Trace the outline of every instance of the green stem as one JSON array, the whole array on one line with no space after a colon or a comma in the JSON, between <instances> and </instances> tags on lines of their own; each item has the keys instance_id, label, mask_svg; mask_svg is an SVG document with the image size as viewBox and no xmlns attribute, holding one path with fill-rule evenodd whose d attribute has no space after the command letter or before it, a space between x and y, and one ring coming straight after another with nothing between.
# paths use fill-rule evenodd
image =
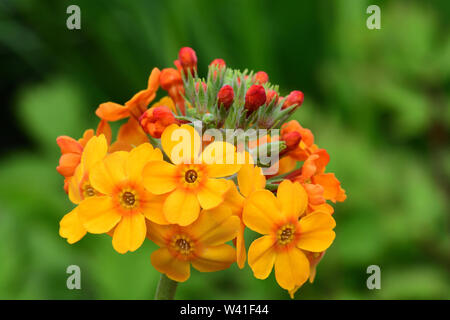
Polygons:
<instances>
[{"instance_id":1,"label":"green stem","mask_svg":"<svg viewBox=\"0 0 450 320\"><path fill-rule=\"evenodd\" d=\"M172 280L168 278L165 274L161 274L161 276L157 287L155 296L155 300L174 300L175 295L178 283L178 282Z\"/></svg>"}]
</instances>

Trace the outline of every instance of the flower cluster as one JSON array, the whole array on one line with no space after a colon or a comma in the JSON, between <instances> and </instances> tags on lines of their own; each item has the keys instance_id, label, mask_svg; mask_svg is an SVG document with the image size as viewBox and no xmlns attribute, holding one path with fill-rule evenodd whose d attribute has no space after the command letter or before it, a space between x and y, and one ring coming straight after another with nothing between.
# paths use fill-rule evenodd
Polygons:
<instances>
[{"instance_id":1,"label":"flower cluster","mask_svg":"<svg viewBox=\"0 0 450 320\"><path fill-rule=\"evenodd\" d=\"M228 67L223 59L216 59L210 63L206 79L198 75L196 53L191 48L183 47L174 63L176 68L153 69L146 87L123 104L108 102L100 104L95 113L100 119L96 132L90 129L78 140L65 136L56 138L62 153L57 170L64 178L64 189L75 207L60 220L60 235L73 245L88 233L110 235L114 249L121 254L139 249L145 240L153 241L159 248L151 254L151 263L158 271L181 283L190 277L190 266L203 273L226 269L235 262L242 269L247 261L257 279L266 279L274 267L277 283L292 295L308 280L313 281L317 265L335 238L332 202L345 201L346 195L335 175L325 171L330 155L315 144L313 133L294 120L286 121L302 105L304 97L302 91L293 91L284 97L280 95L278 86L270 83L267 73L234 70ZM244 235L247 228L261 235L247 247ZM121 121L120 127L114 138L109 122ZM265 130L255 138L245 136L246 130ZM263 150L269 153L269 162L262 161L259 156ZM154 103L160 88L168 93ZM266 175L263 170L277 168ZM234 131L232 135L222 136L230 130Z\"/></svg>"}]
</instances>

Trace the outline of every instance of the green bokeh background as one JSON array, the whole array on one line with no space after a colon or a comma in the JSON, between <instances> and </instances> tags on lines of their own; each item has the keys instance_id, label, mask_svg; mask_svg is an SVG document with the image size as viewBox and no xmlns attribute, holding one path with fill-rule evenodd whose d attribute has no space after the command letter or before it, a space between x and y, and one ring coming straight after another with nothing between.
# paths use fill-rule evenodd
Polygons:
<instances>
[{"instance_id":1,"label":"green bokeh background","mask_svg":"<svg viewBox=\"0 0 450 320\"><path fill-rule=\"evenodd\" d=\"M222 58L232 67L267 71L272 82L280 84L282 95L297 88L305 93L305 103L294 117L314 132L318 144L328 150L331 156L329 171L334 171L348 193L347 202L336 204L337 238L319 266L315 284L305 284L295 297L300 299L450 299L450 217L449 198L450 153L448 141L450 122L450 1L438 1L237 1L128 1L108 0L60 1L0 0L1 129L2 135L0 170L0 299L152 299L159 275L151 266L149 256L156 247L148 242L135 253L120 255L112 249L110 237L103 235L89 235L75 245L68 245L58 234L59 219L73 207L62 189L63 178L54 171L60 154L54 139L59 135L80 136L85 129L96 125L95 108L103 101L123 102L145 86L151 67L171 67L180 47L189 46L196 50L201 73L214 58ZM179 287L176 298L203 299L288 299L287 293L276 284L273 274L265 281L255 279L247 265L243 271L233 266L227 270L211 274L193 271L191 278ZM82 290L68 290L66 268L73 263L81 267ZM66 9L72 3L81 7L82 30L68 30ZM381 290L367 290L367 267L373 263L381 267ZM372 3L381 7L381 30L368 30L366 9Z\"/></svg>"}]
</instances>

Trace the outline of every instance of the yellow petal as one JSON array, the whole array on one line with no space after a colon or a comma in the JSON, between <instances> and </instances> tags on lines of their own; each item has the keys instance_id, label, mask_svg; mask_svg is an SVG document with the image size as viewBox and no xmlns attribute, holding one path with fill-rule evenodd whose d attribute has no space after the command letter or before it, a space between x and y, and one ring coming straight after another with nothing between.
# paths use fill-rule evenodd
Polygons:
<instances>
[{"instance_id":1,"label":"yellow petal","mask_svg":"<svg viewBox=\"0 0 450 320\"><path fill-rule=\"evenodd\" d=\"M321 252L326 250L332 243L335 237L335 232L332 230L336 224L332 216L327 213L319 212L314 212L300 219L299 223L300 229L300 236L297 245L298 248L313 252Z\"/></svg>"},{"instance_id":2,"label":"yellow petal","mask_svg":"<svg viewBox=\"0 0 450 320\"><path fill-rule=\"evenodd\" d=\"M119 222L122 217L116 210L113 205L111 198L106 196L96 196L85 199L81 202L78 208L79 216L84 226L88 232L97 234L101 233L105 233L109 231Z\"/></svg>"},{"instance_id":3,"label":"yellow petal","mask_svg":"<svg viewBox=\"0 0 450 320\"><path fill-rule=\"evenodd\" d=\"M190 265L189 261L179 260L172 256L168 249L164 247L159 249L155 251L151 254L151 262L154 267L158 271L167 275L171 279L178 282L183 282L187 280L190 276Z\"/></svg>"},{"instance_id":4,"label":"yellow petal","mask_svg":"<svg viewBox=\"0 0 450 320\"><path fill-rule=\"evenodd\" d=\"M211 209L217 206L223 202L225 194L228 191L229 185L225 179L207 179L206 183L198 188L197 195L200 204L203 209Z\"/></svg>"},{"instance_id":5,"label":"yellow petal","mask_svg":"<svg viewBox=\"0 0 450 320\"><path fill-rule=\"evenodd\" d=\"M151 161L144 167L143 174L143 178L142 182L145 188L152 193L157 194L163 194L172 191L176 188L177 184L176 178L177 174L176 166L173 165L164 161Z\"/></svg>"},{"instance_id":6,"label":"yellow petal","mask_svg":"<svg viewBox=\"0 0 450 320\"><path fill-rule=\"evenodd\" d=\"M272 236L263 236L253 241L249 248L248 257L248 262L253 272L255 277L259 279L266 279L271 272L275 261L276 253L274 248L275 240Z\"/></svg>"},{"instance_id":7,"label":"yellow petal","mask_svg":"<svg viewBox=\"0 0 450 320\"><path fill-rule=\"evenodd\" d=\"M84 195L81 192L80 187L80 183L82 182L84 174L84 167L82 163L80 163L76 169L73 176L69 179L68 186L68 194L69 198L74 204L78 204L84 199Z\"/></svg>"},{"instance_id":8,"label":"yellow petal","mask_svg":"<svg viewBox=\"0 0 450 320\"><path fill-rule=\"evenodd\" d=\"M103 134L98 137L94 136L88 141L83 151L82 155L81 160L86 170L89 171L92 167L95 164L106 156L108 147L106 139Z\"/></svg>"},{"instance_id":9,"label":"yellow petal","mask_svg":"<svg viewBox=\"0 0 450 320\"><path fill-rule=\"evenodd\" d=\"M285 180L279 185L277 193L277 197L281 205L283 215L287 218L295 217L296 219L305 212L308 204L308 195L303 187L298 183L293 183L289 180Z\"/></svg>"},{"instance_id":10,"label":"yellow petal","mask_svg":"<svg viewBox=\"0 0 450 320\"><path fill-rule=\"evenodd\" d=\"M114 231L112 242L114 249L119 253L123 254L129 251L133 252L141 246L145 239L146 235L146 228L145 219L142 214L136 213L138 214L134 214L123 216L122 220L118 223Z\"/></svg>"},{"instance_id":11,"label":"yellow petal","mask_svg":"<svg viewBox=\"0 0 450 320\"><path fill-rule=\"evenodd\" d=\"M115 186L127 178L125 169L125 165L128 153L123 151L119 151L113 153L106 156L103 161L97 163L91 170L89 175L89 179L93 188L98 191L104 194L111 194L113 191Z\"/></svg>"},{"instance_id":12,"label":"yellow petal","mask_svg":"<svg viewBox=\"0 0 450 320\"><path fill-rule=\"evenodd\" d=\"M161 151L159 149L155 149L148 143L144 143L135 148L131 150L127 159L126 165L126 169L129 180L133 181L137 181L141 180L142 176L142 172L145 165L150 161L162 161L163 159Z\"/></svg>"},{"instance_id":13,"label":"yellow petal","mask_svg":"<svg viewBox=\"0 0 450 320\"><path fill-rule=\"evenodd\" d=\"M168 196L164 204L163 209L164 214L168 222L172 224L177 224L182 226L186 226L190 224L195 221L198 217L200 212L200 205L198 200L195 194L184 189L176 189Z\"/></svg>"},{"instance_id":14,"label":"yellow petal","mask_svg":"<svg viewBox=\"0 0 450 320\"><path fill-rule=\"evenodd\" d=\"M240 217L242 216L242 212L244 204L244 197L240 194L232 180L226 180L229 185L228 190L224 197L223 205L225 205L229 207L232 211L232 213Z\"/></svg>"},{"instance_id":15,"label":"yellow petal","mask_svg":"<svg viewBox=\"0 0 450 320\"><path fill-rule=\"evenodd\" d=\"M221 141L222 142L214 142L208 145L204 150L202 154L202 162L208 165L208 176L213 177L223 177L230 176L238 172L241 166L242 165L237 164L236 152L236 148L232 144Z\"/></svg>"},{"instance_id":16,"label":"yellow petal","mask_svg":"<svg viewBox=\"0 0 450 320\"><path fill-rule=\"evenodd\" d=\"M228 207L220 206L214 209L202 211L199 218L191 225L187 227L188 233L193 235L197 240L204 245L213 246L225 243L226 242L235 238L239 229L240 221L238 217L232 215L231 211Z\"/></svg>"},{"instance_id":17,"label":"yellow petal","mask_svg":"<svg viewBox=\"0 0 450 320\"><path fill-rule=\"evenodd\" d=\"M237 262L238 266L240 269L244 268L246 259L246 250L244 234L245 234L245 225L240 220L240 224L238 233L236 239L236 248Z\"/></svg>"},{"instance_id":18,"label":"yellow petal","mask_svg":"<svg viewBox=\"0 0 450 320\"><path fill-rule=\"evenodd\" d=\"M217 246L207 247L196 253L196 259L193 259L191 262L194 268L202 272L212 272L226 269L230 267L230 265L236 261L236 252L234 248L227 244L223 244Z\"/></svg>"},{"instance_id":19,"label":"yellow petal","mask_svg":"<svg viewBox=\"0 0 450 320\"><path fill-rule=\"evenodd\" d=\"M145 200L141 200L141 208L142 212L146 218L154 222L163 225L170 223L166 219L163 210L164 203L167 197L166 195L153 195L149 193L145 196Z\"/></svg>"},{"instance_id":20,"label":"yellow petal","mask_svg":"<svg viewBox=\"0 0 450 320\"><path fill-rule=\"evenodd\" d=\"M276 279L279 285L283 288L287 290L293 290L296 286L300 286L308 280L310 269L309 262L307 258L303 252L297 248L293 247L289 250L282 250L277 253L275 264L275 273Z\"/></svg>"},{"instance_id":21,"label":"yellow petal","mask_svg":"<svg viewBox=\"0 0 450 320\"><path fill-rule=\"evenodd\" d=\"M156 244L161 247L163 247L167 246L171 239L171 237L174 233L176 228L178 228L178 226L174 225L159 225L148 220L146 221L147 229L147 234L148 238Z\"/></svg>"},{"instance_id":22,"label":"yellow petal","mask_svg":"<svg viewBox=\"0 0 450 320\"><path fill-rule=\"evenodd\" d=\"M281 208L278 200L269 190L259 190L252 193L245 203L243 213L243 220L246 226L255 231L262 234L267 234L271 233L282 217L280 212Z\"/></svg>"},{"instance_id":23,"label":"yellow petal","mask_svg":"<svg viewBox=\"0 0 450 320\"><path fill-rule=\"evenodd\" d=\"M239 189L243 196L248 197L253 191L263 189L265 188L266 180L262 172L261 168L251 165L244 165L240 170L237 177Z\"/></svg>"},{"instance_id":24,"label":"yellow petal","mask_svg":"<svg viewBox=\"0 0 450 320\"><path fill-rule=\"evenodd\" d=\"M64 216L60 222L60 226L59 233L61 237L66 238L68 243L72 244L78 241L83 238L86 233L86 229L83 226L77 212L77 207Z\"/></svg>"},{"instance_id":25,"label":"yellow petal","mask_svg":"<svg viewBox=\"0 0 450 320\"><path fill-rule=\"evenodd\" d=\"M172 124L165 129L161 137L161 144L166 155L171 159L172 163L177 164L183 163L190 164L194 163L194 159L198 158L201 145L201 139L194 127L186 124L179 126L175 124Z\"/></svg>"}]
</instances>

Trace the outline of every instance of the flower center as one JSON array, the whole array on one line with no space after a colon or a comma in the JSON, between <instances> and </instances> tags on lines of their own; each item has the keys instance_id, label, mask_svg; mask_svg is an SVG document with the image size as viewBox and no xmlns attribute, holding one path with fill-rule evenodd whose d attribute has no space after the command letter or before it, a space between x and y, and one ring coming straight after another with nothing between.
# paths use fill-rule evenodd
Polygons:
<instances>
[{"instance_id":1,"label":"flower center","mask_svg":"<svg viewBox=\"0 0 450 320\"><path fill-rule=\"evenodd\" d=\"M121 206L126 209L131 209L135 208L138 204L138 197L135 191L131 189L125 189L124 191L123 189L119 196L119 201Z\"/></svg>"},{"instance_id":2,"label":"flower center","mask_svg":"<svg viewBox=\"0 0 450 320\"><path fill-rule=\"evenodd\" d=\"M278 230L277 235L278 243L281 245L286 245L290 243L294 238L295 232L295 226L291 224L286 224L288 225L285 225Z\"/></svg>"},{"instance_id":3,"label":"flower center","mask_svg":"<svg viewBox=\"0 0 450 320\"><path fill-rule=\"evenodd\" d=\"M186 236L184 235L177 235L173 240L172 245L175 250L184 255L188 255L194 250L194 246L193 241Z\"/></svg>"},{"instance_id":4,"label":"flower center","mask_svg":"<svg viewBox=\"0 0 450 320\"><path fill-rule=\"evenodd\" d=\"M185 181L188 183L193 183L197 180L198 176L197 172L196 171L191 169L191 170L186 171L185 176Z\"/></svg>"},{"instance_id":5,"label":"flower center","mask_svg":"<svg viewBox=\"0 0 450 320\"><path fill-rule=\"evenodd\" d=\"M84 198L86 198L91 197L96 195L96 191L95 190L90 184L86 184L83 188L83 194Z\"/></svg>"}]
</instances>

